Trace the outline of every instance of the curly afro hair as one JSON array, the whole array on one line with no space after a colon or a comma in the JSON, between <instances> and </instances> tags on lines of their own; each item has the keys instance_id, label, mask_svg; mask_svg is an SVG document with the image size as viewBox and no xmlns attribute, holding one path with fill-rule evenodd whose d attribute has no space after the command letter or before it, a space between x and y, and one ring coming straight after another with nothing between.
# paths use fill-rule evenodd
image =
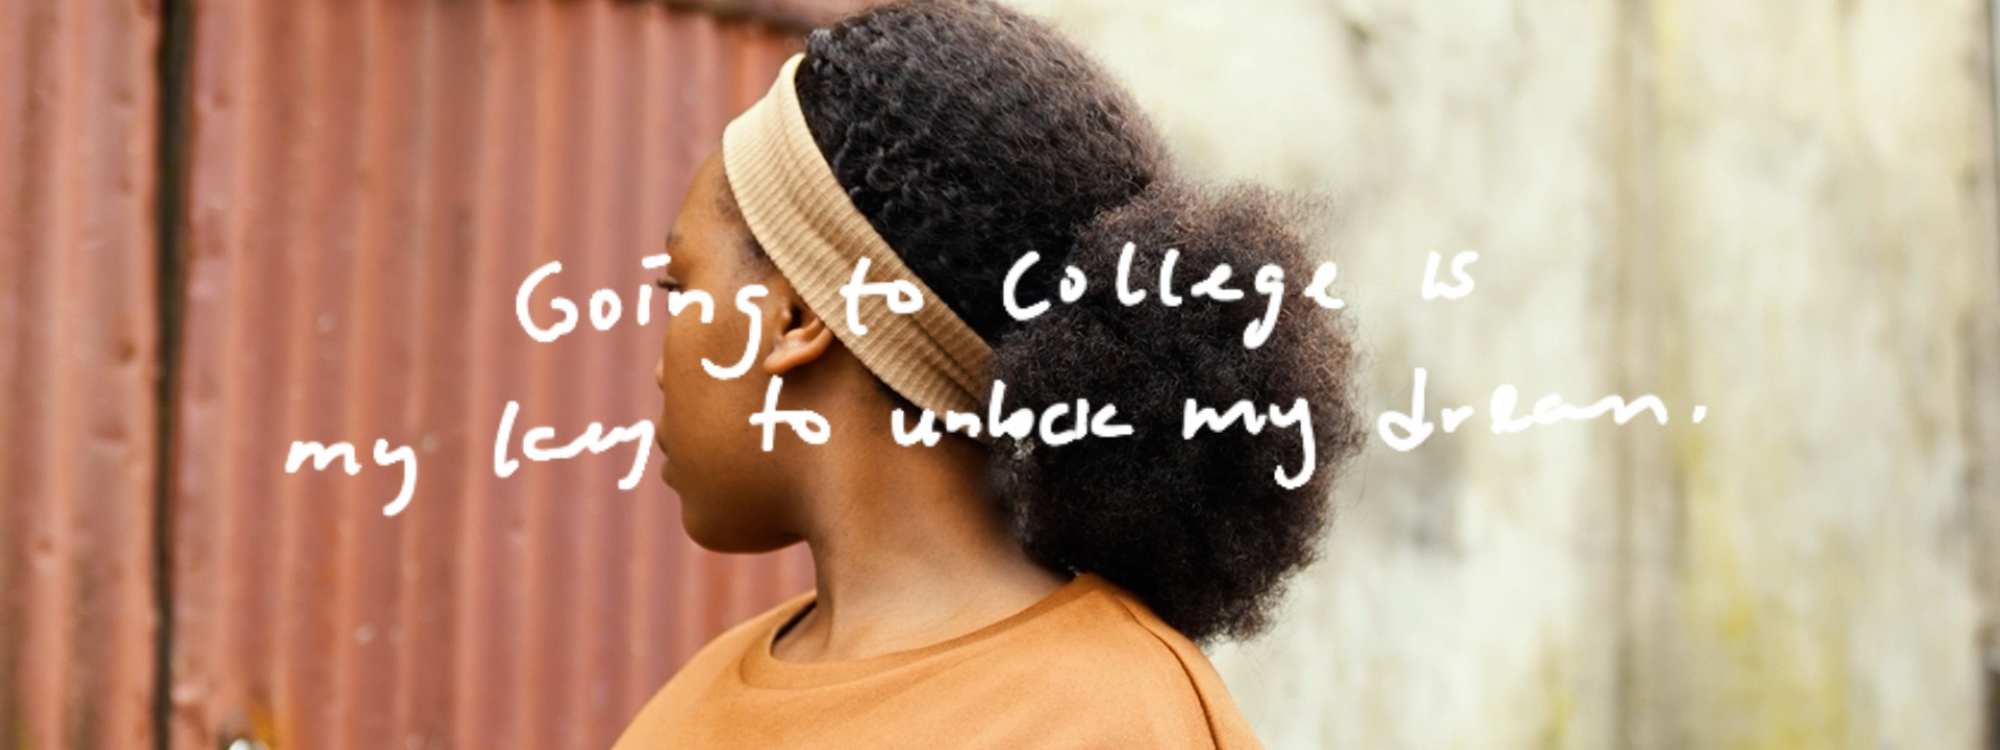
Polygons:
<instances>
[{"instance_id":1,"label":"curly afro hair","mask_svg":"<svg viewBox=\"0 0 2000 750\"><path fill-rule=\"evenodd\" d=\"M995 349L995 378L1006 384L1009 404L1035 409L1077 400L1114 405L1134 434L1051 446L1002 438L990 450L994 492L1024 549L1049 567L1097 573L1139 597L1164 620L1197 642L1261 632L1288 576L1310 562L1331 515L1327 496L1338 468L1359 449L1364 432L1350 388L1354 346L1339 319L1296 294L1284 294L1278 326L1260 348L1243 346L1243 328L1265 311L1261 294L1231 303L1189 298L1177 307L1120 304L1110 282L1126 242L1136 244L1132 278L1156 279L1167 252L1176 252L1184 286L1222 263L1244 272L1275 264L1296 287L1313 274L1301 204L1255 187L1209 188L1178 179L1160 137L1127 93L1078 47L1039 21L986 0L911 0L866 11L809 35L795 85L813 138L857 208L910 268ZM1228 430L1183 440L1180 427L1188 399L1219 410L1240 400L1288 407L1301 398L1309 402L1310 435L1320 467L1304 485L1289 490L1274 482L1275 466L1296 472L1304 450L1301 429ZM1018 259L1032 251L1043 257L1018 284L1021 300L1052 298L1063 267L1074 266L1092 280L1081 297L1023 323L1006 314L1001 282Z\"/></svg>"}]
</instances>

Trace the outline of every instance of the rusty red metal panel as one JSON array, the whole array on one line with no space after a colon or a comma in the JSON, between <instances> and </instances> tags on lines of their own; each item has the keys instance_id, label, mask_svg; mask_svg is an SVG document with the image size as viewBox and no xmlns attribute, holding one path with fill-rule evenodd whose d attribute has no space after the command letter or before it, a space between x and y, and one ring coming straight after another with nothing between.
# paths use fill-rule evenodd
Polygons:
<instances>
[{"instance_id":1,"label":"rusty red metal panel","mask_svg":"<svg viewBox=\"0 0 2000 750\"><path fill-rule=\"evenodd\" d=\"M143 3L0 2L0 748L145 747L151 745L154 681L153 509L156 502L159 328L154 220L157 93L153 64L159 40L158 13Z\"/></svg>"},{"instance_id":2,"label":"rusty red metal panel","mask_svg":"<svg viewBox=\"0 0 2000 750\"><path fill-rule=\"evenodd\" d=\"M174 748L213 749L240 732L284 748L602 748L676 667L721 629L811 586L810 562L799 549L764 557L715 556L693 547L680 527L677 499L657 481L655 457L637 490L617 490L634 448L521 467L507 479L495 474L493 448L505 406L518 401L513 456L526 429L548 425L564 443L594 422L626 426L657 413L651 375L660 327L633 322L639 287L654 278L638 261L659 249L693 168L734 113L760 95L796 40L768 27L650 4L616 2L200 1L192 3L185 311L170 497L172 609L169 737ZM535 343L514 319L515 291L535 269L553 259L564 266L533 298L539 311L557 293L583 304L600 287L619 292L627 315L608 332L584 325L555 343ZM284 469L292 440L353 443L361 473ZM401 486L401 470L371 461L377 439L417 451L416 497L398 516L382 514Z\"/></svg>"}]
</instances>

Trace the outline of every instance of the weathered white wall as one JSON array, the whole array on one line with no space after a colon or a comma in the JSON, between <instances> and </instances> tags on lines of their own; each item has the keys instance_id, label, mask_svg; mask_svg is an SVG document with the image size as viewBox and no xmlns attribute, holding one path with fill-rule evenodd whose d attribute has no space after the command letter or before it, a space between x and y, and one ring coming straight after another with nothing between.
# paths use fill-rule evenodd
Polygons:
<instances>
[{"instance_id":1,"label":"weathered white wall","mask_svg":"<svg viewBox=\"0 0 2000 750\"><path fill-rule=\"evenodd\" d=\"M1337 497L1342 514L1322 562L1295 585L1284 620L1266 639L1216 650L1216 659L1265 742L1275 748L1975 748L1981 729L1982 580L1996 587L2000 517L2000 305L1988 19L1982 2L1661 0L1620 3L1356 0L1016 0L1069 31L1127 80L1196 173L1332 192L1343 209L1331 249L1371 358L1365 374L1375 410L1410 408L1412 367L1429 369L1428 407L1475 405L1475 419L1404 454L1374 441ZM1486 404L1499 384L1520 387L1525 408L1546 393L1585 403L1604 395L1656 393L1672 408L1671 424L1565 424L1494 436ZM1422 302L1418 290L1427 252L1479 251L1476 292L1463 300Z\"/></svg>"}]
</instances>

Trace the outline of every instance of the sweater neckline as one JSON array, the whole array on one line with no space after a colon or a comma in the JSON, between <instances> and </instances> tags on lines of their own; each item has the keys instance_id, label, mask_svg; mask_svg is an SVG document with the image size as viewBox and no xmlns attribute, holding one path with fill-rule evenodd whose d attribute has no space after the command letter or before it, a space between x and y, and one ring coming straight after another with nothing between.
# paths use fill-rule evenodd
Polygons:
<instances>
[{"instance_id":1,"label":"sweater neckline","mask_svg":"<svg viewBox=\"0 0 2000 750\"><path fill-rule=\"evenodd\" d=\"M756 638L740 662L740 674L746 683L762 687L795 688L817 687L851 681L897 668L975 644L1016 629L1046 613L1104 587L1108 583L1094 573L1079 573L1071 580L1025 609L973 631L930 645L858 659L821 662L787 662L774 657L772 650L779 634L816 603L816 593L808 592L774 611L772 616L759 626Z\"/></svg>"}]
</instances>

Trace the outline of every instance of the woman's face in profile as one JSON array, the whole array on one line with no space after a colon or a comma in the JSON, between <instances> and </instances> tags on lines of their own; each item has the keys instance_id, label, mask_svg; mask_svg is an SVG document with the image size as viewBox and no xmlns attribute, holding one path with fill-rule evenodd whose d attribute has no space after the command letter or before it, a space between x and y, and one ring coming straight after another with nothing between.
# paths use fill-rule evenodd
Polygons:
<instances>
[{"instance_id":1,"label":"woman's face in profile","mask_svg":"<svg viewBox=\"0 0 2000 750\"><path fill-rule=\"evenodd\" d=\"M718 380L702 367L704 357L718 367L734 367L745 355L750 318L735 306L739 288L760 283L777 293L782 283L769 263L753 256L750 231L732 207L719 150L698 166L665 248L671 259L661 280L668 294L701 292L713 300L713 322L701 323L701 304L690 304L677 316L667 314L655 379L662 393L662 409L655 426L656 442L667 457L661 476L681 497L683 522L691 538L707 549L725 552L762 552L797 541L785 529L784 474L775 454L761 451L760 432L749 425L748 416L760 410L769 378L762 365L763 339L747 372L730 380ZM758 336L767 341L777 325L769 295L753 303L762 319Z\"/></svg>"}]
</instances>

